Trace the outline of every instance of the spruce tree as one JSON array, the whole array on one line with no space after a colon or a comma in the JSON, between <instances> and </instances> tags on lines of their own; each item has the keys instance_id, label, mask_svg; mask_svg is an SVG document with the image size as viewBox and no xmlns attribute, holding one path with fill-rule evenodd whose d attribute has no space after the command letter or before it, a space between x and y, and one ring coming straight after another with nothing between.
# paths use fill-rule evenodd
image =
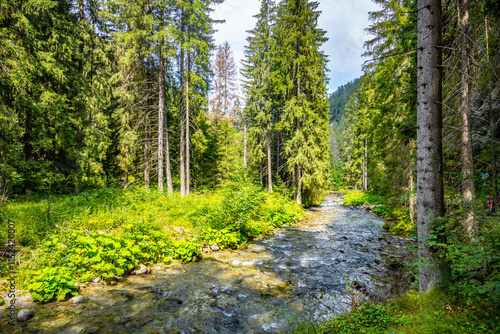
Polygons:
<instances>
[{"instance_id":1,"label":"spruce tree","mask_svg":"<svg viewBox=\"0 0 500 334\"><path fill-rule=\"evenodd\" d=\"M262 0L261 4L260 13L254 16L257 20L256 27L249 31L250 36L247 37L248 44L245 48L245 58L243 65L242 73L246 80L243 85L246 96L245 119L249 119L251 123L248 130L253 144L251 149L255 160L260 164L265 155L267 162L267 180L269 192L272 192L272 168L271 145L271 133L275 119L273 119L273 89L271 63L272 54L271 51L271 27L274 21L274 1L266 0ZM261 182L263 184L261 172Z\"/></svg>"},{"instance_id":2,"label":"spruce tree","mask_svg":"<svg viewBox=\"0 0 500 334\"><path fill-rule=\"evenodd\" d=\"M279 95L278 101L280 113L279 119L283 127L283 141L285 158L288 171L292 176L295 189L295 199L298 204L315 204L320 203L327 187L328 163L329 159L328 150L328 100L326 94L326 57L320 49L321 45L326 41L325 32L317 27L317 21L320 13L317 9L318 3L305 0L285 0L278 5L277 19L273 31L272 51L274 55L273 66L275 79L274 89Z\"/></svg>"}]
</instances>

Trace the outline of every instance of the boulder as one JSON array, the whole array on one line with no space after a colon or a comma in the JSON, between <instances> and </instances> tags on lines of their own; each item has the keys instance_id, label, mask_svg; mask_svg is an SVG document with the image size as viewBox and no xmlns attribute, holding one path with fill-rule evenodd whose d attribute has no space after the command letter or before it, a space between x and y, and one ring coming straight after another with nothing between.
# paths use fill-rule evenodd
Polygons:
<instances>
[{"instance_id":1,"label":"boulder","mask_svg":"<svg viewBox=\"0 0 500 334\"><path fill-rule=\"evenodd\" d=\"M218 243L214 243L214 244L210 246L210 249L213 251L219 251L220 249L218 245L216 244Z\"/></svg>"}]
</instances>

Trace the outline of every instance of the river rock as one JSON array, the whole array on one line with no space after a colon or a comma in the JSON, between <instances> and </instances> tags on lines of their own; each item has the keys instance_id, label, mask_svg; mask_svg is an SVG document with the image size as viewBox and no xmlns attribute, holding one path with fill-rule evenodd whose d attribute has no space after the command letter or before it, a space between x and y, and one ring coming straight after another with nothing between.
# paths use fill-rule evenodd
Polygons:
<instances>
[{"instance_id":1,"label":"river rock","mask_svg":"<svg viewBox=\"0 0 500 334\"><path fill-rule=\"evenodd\" d=\"M218 243L214 243L214 244L210 246L210 249L213 251L219 251L220 249L218 245L216 244Z\"/></svg>"},{"instance_id":2,"label":"river rock","mask_svg":"<svg viewBox=\"0 0 500 334\"><path fill-rule=\"evenodd\" d=\"M77 296L72 297L69 301L73 303L74 304L78 304L85 303L89 300L87 298L81 295L77 295Z\"/></svg>"},{"instance_id":3,"label":"river rock","mask_svg":"<svg viewBox=\"0 0 500 334\"><path fill-rule=\"evenodd\" d=\"M147 273L148 272L148 268L143 264L140 264L139 267L139 269L135 270L134 273L136 275L142 275Z\"/></svg>"},{"instance_id":4,"label":"river rock","mask_svg":"<svg viewBox=\"0 0 500 334\"><path fill-rule=\"evenodd\" d=\"M28 320L34 317L34 311L29 309L23 309L21 310L20 310L17 316L17 320L23 322Z\"/></svg>"}]
</instances>

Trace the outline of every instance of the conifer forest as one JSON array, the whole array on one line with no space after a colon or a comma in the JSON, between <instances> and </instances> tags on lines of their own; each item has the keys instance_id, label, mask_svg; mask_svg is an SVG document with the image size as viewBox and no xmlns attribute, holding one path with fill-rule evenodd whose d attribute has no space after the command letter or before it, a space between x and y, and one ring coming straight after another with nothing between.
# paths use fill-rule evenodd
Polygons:
<instances>
[{"instance_id":1,"label":"conifer forest","mask_svg":"<svg viewBox=\"0 0 500 334\"><path fill-rule=\"evenodd\" d=\"M326 43L338 32L322 29L319 20L336 16L320 9L327 0L251 0L260 6L252 15L255 25L240 37L245 49L236 52L230 42L216 43L215 34L227 22L213 17L217 8L229 2L243 6L239 0L0 0L0 332L23 333L500 333L500 0L372 0L377 9L358 13L368 17L361 76L332 89Z\"/></svg>"}]
</instances>

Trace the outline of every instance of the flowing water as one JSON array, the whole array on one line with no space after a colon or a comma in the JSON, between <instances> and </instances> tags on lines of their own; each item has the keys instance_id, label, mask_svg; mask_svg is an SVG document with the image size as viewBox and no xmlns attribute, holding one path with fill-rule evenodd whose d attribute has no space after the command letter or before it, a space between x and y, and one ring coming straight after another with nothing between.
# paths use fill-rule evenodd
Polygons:
<instances>
[{"instance_id":1,"label":"flowing water","mask_svg":"<svg viewBox=\"0 0 500 334\"><path fill-rule=\"evenodd\" d=\"M290 227L280 229L271 237L254 241L245 249L209 253L199 262L155 268L150 275L132 276L113 286L94 285L82 292L89 301L75 305L70 302L50 303L31 307L35 312L35 318L10 328L4 315L0 317L0 331L16 333L285 333L294 320L308 319L321 320L349 310L355 298L383 299L392 295L399 287L396 274L387 259L398 259L406 253L406 239L384 232L382 219L373 214L341 206L341 197L328 197L321 206L308 210L308 218ZM357 292L354 298L353 287Z\"/></svg>"}]
</instances>

